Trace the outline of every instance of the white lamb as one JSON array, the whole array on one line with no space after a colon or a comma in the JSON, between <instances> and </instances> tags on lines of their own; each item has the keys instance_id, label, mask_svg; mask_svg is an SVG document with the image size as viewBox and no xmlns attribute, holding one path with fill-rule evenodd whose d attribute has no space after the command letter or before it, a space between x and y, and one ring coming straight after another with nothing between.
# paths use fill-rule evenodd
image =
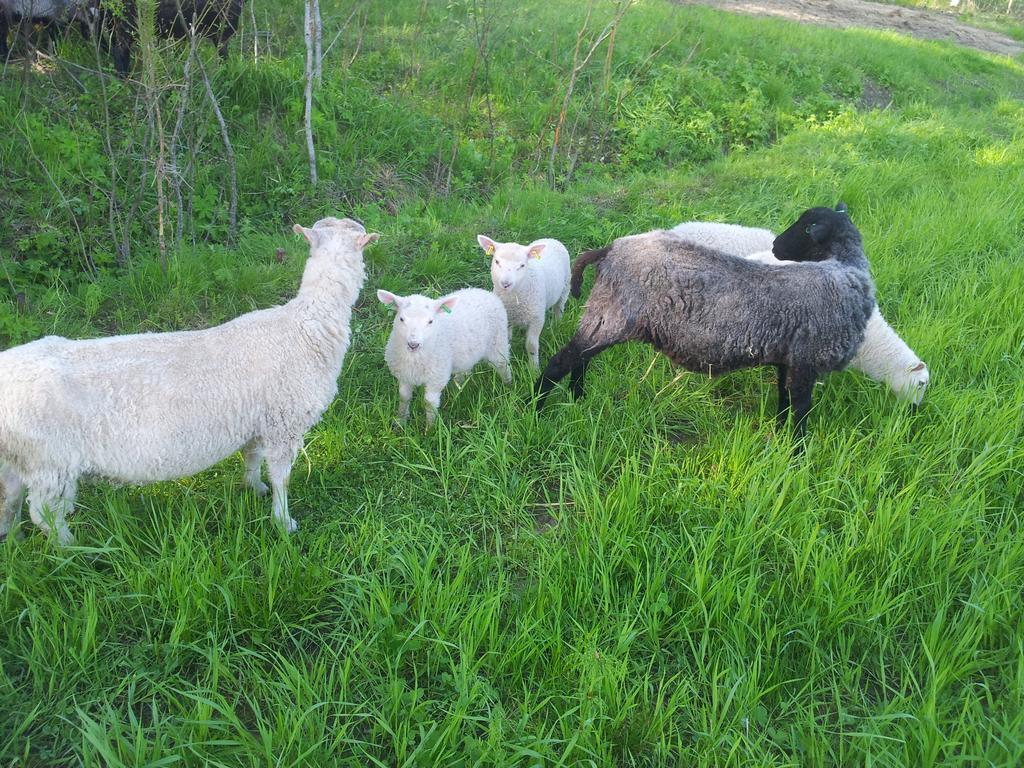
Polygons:
<instances>
[{"instance_id":1,"label":"white lamb","mask_svg":"<svg viewBox=\"0 0 1024 768\"><path fill-rule=\"evenodd\" d=\"M408 419L413 388L423 385L428 428L433 424L440 404L441 394L452 377L467 373L478 363L485 360L493 366L507 385L510 381L508 317L502 302L492 292L472 288L461 290L435 300L421 295L399 296L383 290L377 290L378 299L385 304L394 306L396 314L384 354L387 365L399 383L400 402L397 417L402 424Z\"/></svg>"},{"instance_id":2,"label":"white lamb","mask_svg":"<svg viewBox=\"0 0 1024 768\"><path fill-rule=\"evenodd\" d=\"M897 396L917 406L923 400L930 378L928 367L896 333L883 317L876 305L868 321L863 342L848 367L861 372L873 380L886 383ZM775 234L766 229L712 222L684 222L671 229L682 239L749 259L769 263L794 263L776 260L772 252Z\"/></svg>"},{"instance_id":3,"label":"white lamb","mask_svg":"<svg viewBox=\"0 0 1024 768\"><path fill-rule=\"evenodd\" d=\"M73 541L66 519L73 507L78 480L87 474L138 484L190 476L243 449L246 484L261 495L268 491L260 476L265 461L273 493L273 517L290 532L298 527L288 512L287 487L292 465L307 430L315 424L336 395L338 378L349 343L351 310L365 278L362 248L378 238L350 219L325 218L309 229L296 225L293 230L305 236L311 247L298 295L286 304L245 314L222 325L198 331L130 335L88 340L49 337L0 353L0 463L6 494L0 521L0 533L6 533L19 511L27 489L32 521L64 545Z\"/></svg>"},{"instance_id":4,"label":"white lamb","mask_svg":"<svg viewBox=\"0 0 1024 768\"><path fill-rule=\"evenodd\" d=\"M525 246L514 243L499 243L483 235L478 235L478 243L491 258L491 274L494 293L503 301L511 327L522 327L526 328L525 347L534 370L539 369L539 337L545 322L545 315L548 308L554 307L553 317L556 321L561 317L569 294L569 281L570 271L568 251L562 243L553 239L541 239Z\"/></svg>"}]
</instances>

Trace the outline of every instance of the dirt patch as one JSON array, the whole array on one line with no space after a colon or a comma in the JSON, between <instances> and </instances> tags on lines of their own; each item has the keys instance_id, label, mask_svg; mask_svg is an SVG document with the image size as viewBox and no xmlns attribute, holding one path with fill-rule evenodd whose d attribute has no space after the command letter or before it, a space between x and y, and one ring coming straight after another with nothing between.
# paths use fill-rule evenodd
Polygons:
<instances>
[{"instance_id":1,"label":"dirt patch","mask_svg":"<svg viewBox=\"0 0 1024 768\"><path fill-rule=\"evenodd\" d=\"M927 40L943 40L989 52L1014 57L1024 52L1023 44L1001 33L975 27L962 23L955 14L882 4L863 0L675 0L681 4L700 4L732 12L785 19L802 23L838 28L857 27L892 31Z\"/></svg>"},{"instance_id":2,"label":"dirt patch","mask_svg":"<svg viewBox=\"0 0 1024 768\"><path fill-rule=\"evenodd\" d=\"M865 77L862 82L862 93L859 101L859 105L861 109L869 110L877 108L883 109L891 103L892 99L890 91L886 88L870 79Z\"/></svg>"}]
</instances>

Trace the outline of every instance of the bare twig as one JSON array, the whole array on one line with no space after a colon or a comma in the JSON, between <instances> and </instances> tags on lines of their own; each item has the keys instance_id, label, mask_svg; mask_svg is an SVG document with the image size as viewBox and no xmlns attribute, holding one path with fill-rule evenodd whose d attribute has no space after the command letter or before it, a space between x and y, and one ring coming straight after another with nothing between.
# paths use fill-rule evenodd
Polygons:
<instances>
[{"instance_id":1,"label":"bare twig","mask_svg":"<svg viewBox=\"0 0 1024 768\"><path fill-rule=\"evenodd\" d=\"M619 0L614 16L591 43L585 55L580 60L580 53L583 39L586 35L593 9L593 0L588 5L587 14L578 33L574 51L573 62L555 129L549 160L549 182L554 183L554 168L558 150L561 131L564 125L568 109L579 74L586 66L598 48L617 28L623 16L632 3L632 0Z\"/></svg>"},{"instance_id":2,"label":"bare twig","mask_svg":"<svg viewBox=\"0 0 1024 768\"><path fill-rule=\"evenodd\" d=\"M237 238L237 203L238 199L237 182L237 168L234 153L224 118L213 90L201 56L196 57L203 80L206 93L218 122L225 151L229 166L230 182L229 234L231 242Z\"/></svg>"},{"instance_id":3,"label":"bare twig","mask_svg":"<svg viewBox=\"0 0 1024 768\"><path fill-rule=\"evenodd\" d=\"M335 35L323 53L323 57L325 59L338 40L346 30L351 21L362 8L362 2L357 2L354 5L352 10Z\"/></svg>"},{"instance_id":4,"label":"bare twig","mask_svg":"<svg viewBox=\"0 0 1024 768\"><path fill-rule=\"evenodd\" d=\"M323 57L322 34L322 23L319 2L319 0L310 0L312 6L314 29L314 76L316 84L319 86L322 81L322 67Z\"/></svg>"},{"instance_id":5,"label":"bare twig","mask_svg":"<svg viewBox=\"0 0 1024 768\"><path fill-rule=\"evenodd\" d=\"M305 130L310 166L311 186L316 187L318 181L317 172L315 150L312 131L312 92L314 81L314 33L315 15L313 11L313 6L316 0L306 0L304 4L305 11L304 24L304 33L306 48L305 83Z\"/></svg>"},{"instance_id":6,"label":"bare twig","mask_svg":"<svg viewBox=\"0 0 1024 768\"><path fill-rule=\"evenodd\" d=\"M183 78L184 82L183 87L180 93L175 124L170 143L170 151L171 175L177 209L176 216L175 241L180 245L184 230L184 205L181 185L182 181L182 175L178 165L178 141L183 126L186 108L191 96L192 66L196 53L198 39L193 25L189 31L189 50L184 66Z\"/></svg>"}]
</instances>

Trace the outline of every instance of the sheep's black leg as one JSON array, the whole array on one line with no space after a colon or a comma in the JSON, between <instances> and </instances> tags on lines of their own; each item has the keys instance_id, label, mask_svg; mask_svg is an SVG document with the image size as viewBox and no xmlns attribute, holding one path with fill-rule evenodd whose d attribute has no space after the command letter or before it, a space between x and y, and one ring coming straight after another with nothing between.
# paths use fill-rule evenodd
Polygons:
<instances>
[{"instance_id":1,"label":"sheep's black leg","mask_svg":"<svg viewBox=\"0 0 1024 768\"><path fill-rule=\"evenodd\" d=\"M9 47L7 41L10 23L9 14L6 9L0 9L0 56L5 62L9 54Z\"/></svg>"},{"instance_id":2,"label":"sheep's black leg","mask_svg":"<svg viewBox=\"0 0 1024 768\"><path fill-rule=\"evenodd\" d=\"M787 366L781 365L777 365L777 371L778 399L776 425L780 429L784 427L789 414L791 404L788 380L788 371Z\"/></svg>"},{"instance_id":3,"label":"sheep's black leg","mask_svg":"<svg viewBox=\"0 0 1024 768\"><path fill-rule=\"evenodd\" d=\"M610 345L606 344L594 344L577 333L562 349L551 358L534 387L534 391L537 396L536 406L538 410L542 408L549 391L571 371L573 392L578 396L582 394L585 372L590 360Z\"/></svg>"},{"instance_id":4,"label":"sheep's black leg","mask_svg":"<svg viewBox=\"0 0 1024 768\"><path fill-rule=\"evenodd\" d=\"M806 432L806 419L812 404L812 394L816 376L812 371L798 369L790 371L789 382L789 387L794 420L794 434L798 440L803 438Z\"/></svg>"}]
</instances>

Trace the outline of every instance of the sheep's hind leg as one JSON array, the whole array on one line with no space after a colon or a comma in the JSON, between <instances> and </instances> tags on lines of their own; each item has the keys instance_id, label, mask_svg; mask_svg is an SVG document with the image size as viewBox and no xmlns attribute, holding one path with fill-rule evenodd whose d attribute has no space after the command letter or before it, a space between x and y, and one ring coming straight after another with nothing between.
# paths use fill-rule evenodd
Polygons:
<instances>
[{"instance_id":1,"label":"sheep's hind leg","mask_svg":"<svg viewBox=\"0 0 1024 768\"><path fill-rule=\"evenodd\" d=\"M73 509L76 492L76 481L71 481L58 488L42 483L38 485L30 482L29 503L31 520L47 535L55 534L60 545L65 546L73 544L73 537L67 522L67 518Z\"/></svg>"},{"instance_id":2,"label":"sheep's hind leg","mask_svg":"<svg viewBox=\"0 0 1024 768\"><path fill-rule=\"evenodd\" d=\"M806 433L806 420L812 405L812 396L816 375L812 372L800 369L794 370L790 369L788 379L788 384L792 406L794 422L794 435L798 440L802 440Z\"/></svg>"},{"instance_id":3,"label":"sheep's hind leg","mask_svg":"<svg viewBox=\"0 0 1024 768\"><path fill-rule=\"evenodd\" d=\"M556 321L562 317L569 294L569 285L567 283L560 297L553 310L553 319Z\"/></svg>"},{"instance_id":4,"label":"sheep's hind leg","mask_svg":"<svg viewBox=\"0 0 1024 768\"><path fill-rule=\"evenodd\" d=\"M0 483L3 487L3 505L0 509L0 537L7 535L12 527L16 522L26 495L26 486L20 477L11 469L5 467L0 469Z\"/></svg>"},{"instance_id":5,"label":"sheep's hind leg","mask_svg":"<svg viewBox=\"0 0 1024 768\"><path fill-rule=\"evenodd\" d=\"M292 466L301 446L301 441L280 444L267 448L265 452L268 474L273 493L272 498L273 518L289 533L294 533L298 528L298 523L289 515L288 504L288 487Z\"/></svg>"},{"instance_id":6,"label":"sheep's hind leg","mask_svg":"<svg viewBox=\"0 0 1024 768\"><path fill-rule=\"evenodd\" d=\"M777 428L780 429L785 426L791 408L790 393L788 379L788 372L787 367L783 365L776 366L777 370L778 403L777 407L776 422Z\"/></svg>"},{"instance_id":7,"label":"sheep's hind leg","mask_svg":"<svg viewBox=\"0 0 1024 768\"><path fill-rule=\"evenodd\" d=\"M593 343L578 332L562 349L551 358L535 385L534 390L537 400L536 406L538 410L542 408L549 392L559 381L571 372L572 376L571 383L573 392L577 397L582 396L585 373L590 361L597 355L612 345L604 343Z\"/></svg>"},{"instance_id":8,"label":"sheep's hind leg","mask_svg":"<svg viewBox=\"0 0 1024 768\"><path fill-rule=\"evenodd\" d=\"M243 447L243 456L245 464L245 484L259 496L265 496L269 490L267 485L262 481L261 470L264 458L261 444L257 439L253 439Z\"/></svg>"},{"instance_id":9,"label":"sheep's hind leg","mask_svg":"<svg viewBox=\"0 0 1024 768\"><path fill-rule=\"evenodd\" d=\"M543 316L540 323L534 323L528 326L525 336L525 346L532 368L536 371L540 369L539 362L539 337L543 327Z\"/></svg>"}]
</instances>

